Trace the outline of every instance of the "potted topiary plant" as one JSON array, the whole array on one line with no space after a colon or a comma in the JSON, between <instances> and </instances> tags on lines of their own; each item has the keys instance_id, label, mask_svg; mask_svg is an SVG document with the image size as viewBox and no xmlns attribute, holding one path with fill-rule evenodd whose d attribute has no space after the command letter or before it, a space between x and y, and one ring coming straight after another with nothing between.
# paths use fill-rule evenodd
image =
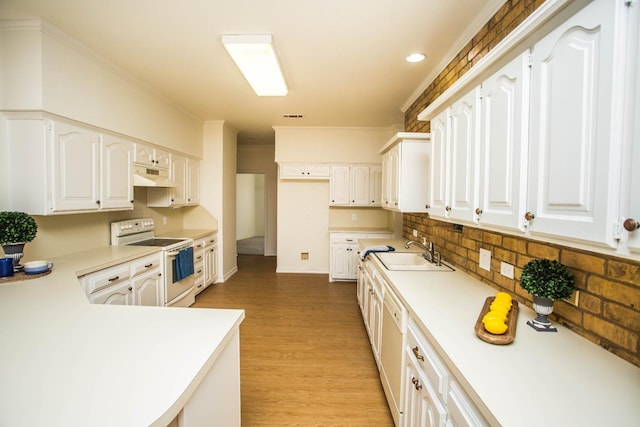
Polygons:
<instances>
[{"instance_id":1,"label":"potted topiary plant","mask_svg":"<svg viewBox=\"0 0 640 427\"><path fill-rule=\"evenodd\" d=\"M545 259L538 259L528 262L523 268L520 279L520 286L533 296L533 307L537 314L536 319L527 322L530 326L539 331L546 331L557 332L557 328L552 328L547 316L553 312L553 305L554 301L569 298L572 294L574 289L575 277L573 273L565 266L558 261Z\"/></svg>"},{"instance_id":2,"label":"potted topiary plant","mask_svg":"<svg viewBox=\"0 0 640 427\"><path fill-rule=\"evenodd\" d=\"M11 211L2 211L0 214L0 244L3 248L5 256L13 258L14 269L19 268L19 262L23 255L24 244L31 241L35 238L37 231L37 225L34 219L30 216L23 212Z\"/></svg>"}]
</instances>

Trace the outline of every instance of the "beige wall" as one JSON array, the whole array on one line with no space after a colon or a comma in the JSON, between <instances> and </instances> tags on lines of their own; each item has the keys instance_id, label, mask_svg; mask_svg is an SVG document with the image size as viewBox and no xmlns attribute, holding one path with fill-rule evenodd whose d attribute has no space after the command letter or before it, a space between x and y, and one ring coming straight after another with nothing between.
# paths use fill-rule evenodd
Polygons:
<instances>
[{"instance_id":1,"label":"beige wall","mask_svg":"<svg viewBox=\"0 0 640 427\"><path fill-rule=\"evenodd\" d=\"M223 121L209 121L204 123L203 136L203 150L204 158L201 164L201 206L213 215L218 220L218 277L217 282L224 282L237 271L236 234L236 184L237 132Z\"/></svg>"},{"instance_id":2,"label":"beige wall","mask_svg":"<svg viewBox=\"0 0 640 427\"><path fill-rule=\"evenodd\" d=\"M335 226L364 227L389 227L391 214L379 208L329 208L329 179L325 180L278 180L278 214L277 271L285 272L329 273L329 227ZM394 135L394 128L275 127L276 134L275 155L276 162L343 163L381 163L381 157L377 151ZM301 260L300 252L309 252L309 260ZM351 218L353 214L357 214L358 222L352 222Z\"/></svg>"}]
</instances>

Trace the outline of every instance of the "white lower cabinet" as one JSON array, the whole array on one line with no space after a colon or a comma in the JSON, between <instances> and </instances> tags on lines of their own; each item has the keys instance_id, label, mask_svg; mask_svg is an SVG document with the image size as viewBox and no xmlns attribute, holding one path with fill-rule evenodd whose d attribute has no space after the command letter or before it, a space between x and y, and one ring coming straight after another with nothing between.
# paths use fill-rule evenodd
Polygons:
<instances>
[{"instance_id":1,"label":"white lower cabinet","mask_svg":"<svg viewBox=\"0 0 640 427\"><path fill-rule=\"evenodd\" d=\"M411 318L407 328L407 338L405 350L405 376L404 381L405 397L403 410L404 426L439 426L455 427L472 426L476 427L489 425L450 371L446 366L436 351Z\"/></svg>"},{"instance_id":2,"label":"white lower cabinet","mask_svg":"<svg viewBox=\"0 0 640 427\"><path fill-rule=\"evenodd\" d=\"M215 232L202 238L194 240L194 265L196 293L197 294L201 292L216 281L217 273L217 238Z\"/></svg>"},{"instance_id":3,"label":"white lower cabinet","mask_svg":"<svg viewBox=\"0 0 640 427\"><path fill-rule=\"evenodd\" d=\"M381 239L390 238L393 233L368 233L346 232L335 232L330 234L330 270L329 279L331 282L336 281L354 281L358 279L359 252L358 247L358 243L359 239Z\"/></svg>"},{"instance_id":4,"label":"white lower cabinet","mask_svg":"<svg viewBox=\"0 0 640 427\"><path fill-rule=\"evenodd\" d=\"M161 266L162 255L158 253L135 259L131 261L97 271L80 277L81 284L91 303L98 304L137 305L162 306L164 299L164 281Z\"/></svg>"}]
</instances>

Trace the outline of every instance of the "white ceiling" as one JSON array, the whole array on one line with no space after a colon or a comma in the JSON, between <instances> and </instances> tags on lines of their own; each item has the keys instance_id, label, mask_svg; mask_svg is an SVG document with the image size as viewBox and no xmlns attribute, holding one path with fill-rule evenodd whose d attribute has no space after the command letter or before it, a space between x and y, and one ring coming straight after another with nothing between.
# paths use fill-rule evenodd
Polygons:
<instances>
[{"instance_id":1,"label":"white ceiling","mask_svg":"<svg viewBox=\"0 0 640 427\"><path fill-rule=\"evenodd\" d=\"M42 18L103 56L172 102L189 111L202 120L225 120L239 131L239 143L273 143L273 126L403 126L403 111L460 49L500 7L506 0L124 0L0 0L0 17L7 18L33 16ZM286 97L257 97L238 71L220 42L221 34L271 33L290 91ZM416 64L405 63L404 57L415 50L428 54L424 62ZM304 114L302 119L283 118L282 114Z\"/></svg>"}]
</instances>

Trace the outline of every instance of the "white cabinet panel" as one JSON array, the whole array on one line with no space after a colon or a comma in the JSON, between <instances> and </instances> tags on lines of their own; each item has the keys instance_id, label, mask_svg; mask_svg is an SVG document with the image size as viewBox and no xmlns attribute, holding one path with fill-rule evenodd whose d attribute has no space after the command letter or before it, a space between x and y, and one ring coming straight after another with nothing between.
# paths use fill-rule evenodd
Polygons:
<instances>
[{"instance_id":1,"label":"white cabinet panel","mask_svg":"<svg viewBox=\"0 0 640 427\"><path fill-rule=\"evenodd\" d=\"M350 167L347 165L335 165L331 167L330 188L330 205L350 205L349 195L350 185L349 187L350 179Z\"/></svg>"},{"instance_id":2,"label":"white cabinet panel","mask_svg":"<svg viewBox=\"0 0 640 427\"><path fill-rule=\"evenodd\" d=\"M531 132L528 210L536 216L528 225L531 233L547 234L615 246L613 229L615 208L618 204L618 191L612 191L613 177L616 173L612 132L612 92L614 63L614 2L598 1L590 4L534 45L533 52L531 103Z\"/></svg>"},{"instance_id":3,"label":"white cabinet panel","mask_svg":"<svg viewBox=\"0 0 640 427\"><path fill-rule=\"evenodd\" d=\"M316 164L294 163L282 163L280 166L280 179L329 179L331 170L331 166L327 164Z\"/></svg>"},{"instance_id":4,"label":"white cabinet panel","mask_svg":"<svg viewBox=\"0 0 640 427\"><path fill-rule=\"evenodd\" d=\"M482 97L480 142L479 211L474 213L476 221L495 226L524 231L522 220L526 205L527 166L529 94L529 51L527 50L482 83Z\"/></svg>"},{"instance_id":5,"label":"white cabinet panel","mask_svg":"<svg viewBox=\"0 0 640 427\"><path fill-rule=\"evenodd\" d=\"M102 144L102 160L103 174L101 196L101 206L105 209L114 209L118 208L129 209L133 209L133 143L108 135L104 135Z\"/></svg>"},{"instance_id":6,"label":"white cabinet panel","mask_svg":"<svg viewBox=\"0 0 640 427\"><path fill-rule=\"evenodd\" d=\"M52 155L53 166L52 211L69 211L96 210L100 205L100 133L69 124L60 122L53 125L53 140Z\"/></svg>"},{"instance_id":7,"label":"white cabinet panel","mask_svg":"<svg viewBox=\"0 0 640 427\"><path fill-rule=\"evenodd\" d=\"M430 215L437 217L447 217L448 213L446 209L448 205L449 181L447 177L449 173L449 169L448 165L449 159L449 124L450 110L446 109L431 120L431 144L432 148L431 153L432 160L431 165L430 195L429 210Z\"/></svg>"},{"instance_id":8,"label":"white cabinet panel","mask_svg":"<svg viewBox=\"0 0 640 427\"><path fill-rule=\"evenodd\" d=\"M380 165L373 165L370 167L369 178L369 188L370 206L381 206L382 202L382 196L383 176L382 178L383 170L381 163Z\"/></svg>"}]
</instances>

